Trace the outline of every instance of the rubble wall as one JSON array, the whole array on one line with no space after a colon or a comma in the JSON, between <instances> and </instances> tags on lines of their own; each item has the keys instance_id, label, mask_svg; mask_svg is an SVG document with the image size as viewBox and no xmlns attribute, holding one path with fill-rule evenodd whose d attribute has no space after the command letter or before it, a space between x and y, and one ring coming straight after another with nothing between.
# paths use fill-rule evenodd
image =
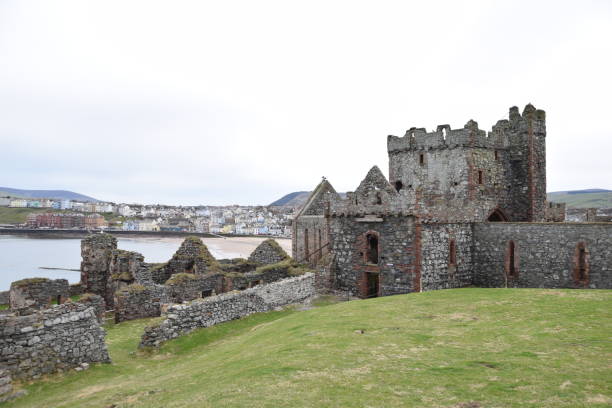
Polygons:
<instances>
[{"instance_id":1,"label":"rubble wall","mask_svg":"<svg viewBox=\"0 0 612 408\"><path fill-rule=\"evenodd\" d=\"M36 379L42 375L73 368L85 363L102 362L111 362L104 340L105 332L100 326L93 307L85 304L75 303L67 303L24 316L8 315L0 315L0 366L5 365L13 379Z\"/></svg>"},{"instance_id":2,"label":"rubble wall","mask_svg":"<svg viewBox=\"0 0 612 408\"><path fill-rule=\"evenodd\" d=\"M151 326L146 328L140 343L140 347L156 347L168 340L190 332L198 328L208 327L220 323L244 317L257 312L265 312L284 305L300 302L310 298L315 294L313 273L309 273L298 277L287 279L266 285L262 285L239 292L228 293L197 300L188 304L171 306L167 312L167 318L158 325Z\"/></svg>"},{"instance_id":3,"label":"rubble wall","mask_svg":"<svg viewBox=\"0 0 612 408\"><path fill-rule=\"evenodd\" d=\"M336 268L334 288L343 291L349 291L353 294L363 297L380 296L407 293L419 290L419 281L415 245L415 222L414 217L385 216L369 222L365 218L361 221L355 217L331 217L331 233L332 251L335 255ZM369 234L376 236L378 241L378 263L370 263L367 258ZM378 274L378 289L378 294L368 293L367 282L367 274Z\"/></svg>"},{"instance_id":4,"label":"rubble wall","mask_svg":"<svg viewBox=\"0 0 612 408\"><path fill-rule=\"evenodd\" d=\"M70 289L68 281L64 279L53 280L45 278L31 278L12 282L10 291L9 300L11 310L29 307L36 308L43 308L49 306L54 301L58 301L62 303L70 297Z\"/></svg>"},{"instance_id":5,"label":"rubble wall","mask_svg":"<svg viewBox=\"0 0 612 408\"><path fill-rule=\"evenodd\" d=\"M471 224L423 224L420 238L421 242L421 285L423 291L432 290L464 287L472 284L472 272L473 268L472 259L472 229Z\"/></svg>"},{"instance_id":6,"label":"rubble wall","mask_svg":"<svg viewBox=\"0 0 612 408\"><path fill-rule=\"evenodd\" d=\"M612 224L606 223L575 224L571 223L474 223L474 284L483 287L522 287L545 288L577 288L608 289L612 288ZM580 254L583 249L582 278L580 274ZM510 256L510 241L514 244L513 257ZM510 259L513 259L512 270Z\"/></svg>"},{"instance_id":7,"label":"rubble wall","mask_svg":"<svg viewBox=\"0 0 612 408\"><path fill-rule=\"evenodd\" d=\"M161 307L162 303L168 303L168 299L167 288L161 285L149 285L145 286L138 284L133 284L123 288L115 293L114 305L115 315L115 322L119 323L123 321L149 317L156 317L161 315Z\"/></svg>"}]
</instances>

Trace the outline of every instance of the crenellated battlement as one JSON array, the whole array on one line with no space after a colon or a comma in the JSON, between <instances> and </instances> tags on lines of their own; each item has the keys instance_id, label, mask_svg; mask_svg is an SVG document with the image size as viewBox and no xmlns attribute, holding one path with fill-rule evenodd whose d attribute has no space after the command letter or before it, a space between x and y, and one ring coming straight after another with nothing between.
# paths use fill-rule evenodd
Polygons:
<instances>
[{"instance_id":1,"label":"crenellated battlement","mask_svg":"<svg viewBox=\"0 0 612 408\"><path fill-rule=\"evenodd\" d=\"M536 133L545 133L545 111L536 109L533 105L528 104L521 115L517 107L511 107L509 113L509 119L500 120L492 127L492 131L487 132L478 128L478 123L472 120L468 121L462 129L453 129L447 124L438 126L434 132L427 132L425 128L411 128L401 137L389 135L387 141L388 153L394 153L403 151L420 150L441 149L459 147L475 147L489 149L504 149L510 146L508 135L509 131L517 130L526 125L527 121L530 121Z\"/></svg>"}]
</instances>

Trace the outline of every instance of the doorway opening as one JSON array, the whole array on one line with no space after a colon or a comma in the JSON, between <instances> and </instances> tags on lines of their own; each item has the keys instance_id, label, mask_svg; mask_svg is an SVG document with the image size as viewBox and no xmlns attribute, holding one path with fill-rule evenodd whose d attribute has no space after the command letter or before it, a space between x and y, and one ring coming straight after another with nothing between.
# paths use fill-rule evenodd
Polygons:
<instances>
[{"instance_id":1,"label":"doorway opening","mask_svg":"<svg viewBox=\"0 0 612 408\"><path fill-rule=\"evenodd\" d=\"M494 210L493 210L487 219L487 221L492 222L506 222L508 221L508 217L498 208Z\"/></svg>"},{"instance_id":2,"label":"doorway opening","mask_svg":"<svg viewBox=\"0 0 612 408\"><path fill-rule=\"evenodd\" d=\"M378 297L379 293L379 274L377 273L372 273L366 272L365 275L366 275L367 289L366 294L365 294L367 298Z\"/></svg>"}]
</instances>

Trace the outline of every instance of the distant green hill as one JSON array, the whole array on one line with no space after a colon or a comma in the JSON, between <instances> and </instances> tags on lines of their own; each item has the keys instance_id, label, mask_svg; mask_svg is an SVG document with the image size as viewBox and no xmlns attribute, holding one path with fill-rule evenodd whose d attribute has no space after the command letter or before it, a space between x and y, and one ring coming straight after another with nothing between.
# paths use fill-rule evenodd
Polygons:
<instances>
[{"instance_id":1,"label":"distant green hill","mask_svg":"<svg viewBox=\"0 0 612 408\"><path fill-rule=\"evenodd\" d=\"M268 206L299 206L303 205L310 194L310 191L300 191L298 192L293 192L286 195L270 204Z\"/></svg>"},{"instance_id":2,"label":"distant green hill","mask_svg":"<svg viewBox=\"0 0 612 408\"><path fill-rule=\"evenodd\" d=\"M555 202L562 202L566 203L567 207L578 208L612 208L612 191L603 189L590 189L586 190L579 190L567 191L551 192L547 194L547 200Z\"/></svg>"},{"instance_id":3,"label":"distant green hill","mask_svg":"<svg viewBox=\"0 0 612 408\"><path fill-rule=\"evenodd\" d=\"M70 191L62 190L32 190L18 189L6 187L0 187L0 196L8 196L24 198L42 198L64 200L73 200L89 202L96 202L100 200L81 194Z\"/></svg>"}]
</instances>

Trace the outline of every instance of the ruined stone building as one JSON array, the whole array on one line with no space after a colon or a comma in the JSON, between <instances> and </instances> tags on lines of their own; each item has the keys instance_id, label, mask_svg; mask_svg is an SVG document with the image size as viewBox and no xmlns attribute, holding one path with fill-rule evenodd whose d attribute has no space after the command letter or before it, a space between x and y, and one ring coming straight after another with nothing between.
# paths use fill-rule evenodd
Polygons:
<instances>
[{"instance_id":1,"label":"ruined stone building","mask_svg":"<svg viewBox=\"0 0 612 408\"><path fill-rule=\"evenodd\" d=\"M516 106L511 108L508 119L498 121L489 133L480 129L472 119L461 129L451 129L449 125L441 125L431 133L422 128L410 128L403 137L388 136L389 181L375 165L354 192L348 192L343 199L326 179L319 184L293 221L293 259L319 266L319 277L330 289L348 291L362 298L473 285L488 287L612 288L612 223L561 223L565 206L546 202L546 113L528 104L521 114Z\"/></svg>"}]
</instances>

